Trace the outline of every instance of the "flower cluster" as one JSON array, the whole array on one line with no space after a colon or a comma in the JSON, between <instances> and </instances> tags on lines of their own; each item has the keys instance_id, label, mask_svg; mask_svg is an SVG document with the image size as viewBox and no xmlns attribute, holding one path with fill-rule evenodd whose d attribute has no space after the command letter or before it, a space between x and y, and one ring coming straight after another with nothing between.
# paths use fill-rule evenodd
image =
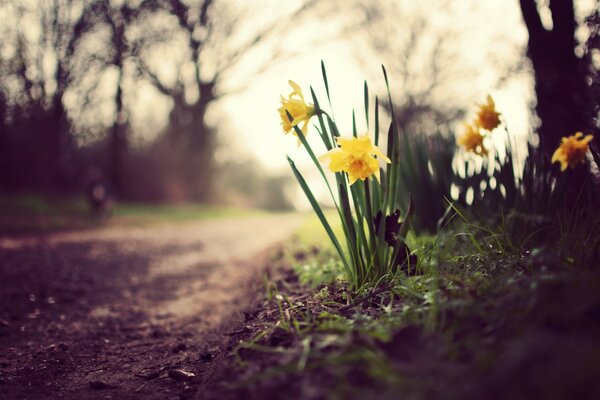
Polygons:
<instances>
[{"instance_id":1,"label":"flower cluster","mask_svg":"<svg viewBox=\"0 0 600 400\"><path fill-rule=\"evenodd\" d=\"M287 98L281 97L281 106L278 110L284 132L288 133L293 130L319 172L327 188L339 219L341 232L335 233L319 202L307 182L290 157L288 161L299 184L340 257L347 279L356 290L368 283L377 283L384 277L401 270L414 271L416 259L404 242L415 210L410 197L403 217L400 221L402 204L399 199L398 176L400 169L400 157L397 148L398 131L394 124L390 124L385 155L378 147L379 137L379 116L376 102L374 125L369 125L368 87L365 82L365 117L367 128L373 135L366 134L358 136L355 124L352 136L341 137L336 123L328 113L320 108L315 92L311 90L313 105L306 102L299 86L292 81L288 81L294 90ZM313 151L312 145L306 137L309 120L314 116L318 118L318 134L327 151L318 158ZM329 97L325 68L322 63L323 80ZM324 165L332 172L334 176L327 176ZM297 125L302 123L302 129ZM330 181L335 181L334 187Z\"/></svg>"},{"instance_id":2,"label":"flower cluster","mask_svg":"<svg viewBox=\"0 0 600 400\"><path fill-rule=\"evenodd\" d=\"M457 138L457 144L463 147L466 151L479 155L487 155L488 151L484 145L484 139L490 135L492 130L493 130L500 125L500 113L496 111L495 103L492 97L488 94L486 103L478 105L478 109L474 121L470 123L466 123L463 133Z\"/></svg>"},{"instance_id":3,"label":"flower cluster","mask_svg":"<svg viewBox=\"0 0 600 400\"><path fill-rule=\"evenodd\" d=\"M359 137L348 138L337 137L336 142L340 146L331 150L318 158L322 162L329 162L329 168L333 173L342 172L347 172L350 185L359 180L363 181L373 175L379 181L379 164L375 156L389 163L392 162L377 147L372 144L370 138L366 135ZM294 127L303 122L301 130L306 137L309 121L316 113L315 105L306 103L301 87L290 79L289 83L293 90L287 99L281 96L281 106L278 110L283 130L286 134L292 132L296 135Z\"/></svg>"}]
</instances>

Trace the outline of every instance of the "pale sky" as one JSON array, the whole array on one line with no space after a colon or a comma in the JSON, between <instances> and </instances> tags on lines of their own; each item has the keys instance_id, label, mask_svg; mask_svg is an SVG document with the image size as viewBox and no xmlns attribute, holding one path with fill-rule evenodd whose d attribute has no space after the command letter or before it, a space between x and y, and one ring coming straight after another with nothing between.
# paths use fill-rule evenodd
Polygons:
<instances>
[{"instance_id":1,"label":"pale sky","mask_svg":"<svg viewBox=\"0 0 600 400\"><path fill-rule=\"evenodd\" d=\"M324 61L327 68L335 118L343 133L351 134L352 108L356 110L359 131L366 130L363 108L363 81L367 79L372 92L384 84L381 65L384 61L374 58L357 62L357 40L350 39L338 39L308 48L302 54L271 68L268 73L254 80L247 90L240 94L225 98L218 107L217 117L220 121L229 120L222 133L227 141L231 140L242 151L254 155L266 166L271 169L287 168L286 154L306 165L309 161L303 148L297 148L295 137L282 133L277 109L280 105L278 96L289 94L288 78L298 83L309 98L309 86L313 86L323 108L328 109L321 73L320 60ZM481 87L481 102L489 92L505 116L511 131L520 136L525 136L529 130L528 104L531 100L531 80L524 74L500 88ZM486 2L479 12L479 18L488 19L490 25L501 31L508 30L516 45L523 45L526 40L526 32L522 22L517 0L493 0ZM403 90L394 81L394 73L388 70L392 92ZM309 127L309 139L318 146L319 142L315 128ZM472 46L474 50L482 37L473 37L473 44L463 42L463 46ZM466 15L466 19L475 17ZM486 45L495 46L494 42Z\"/></svg>"}]
</instances>

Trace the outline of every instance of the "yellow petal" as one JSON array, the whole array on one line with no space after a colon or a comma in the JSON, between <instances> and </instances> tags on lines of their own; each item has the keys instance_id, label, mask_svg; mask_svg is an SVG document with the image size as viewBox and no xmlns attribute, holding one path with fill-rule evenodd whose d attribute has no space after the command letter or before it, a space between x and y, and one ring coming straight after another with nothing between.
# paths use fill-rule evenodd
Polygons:
<instances>
[{"instance_id":1,"label":"yellow petal","mask_svg":"<svg viewBox=\"0 0 600 400\"><path fill-rule=\"evenodd\" d=\"M305 119L304 123L301 130L302 130L303 134L305 135L307 134L308 122L309 122L308 119Z\"/></svg>"},{"instance_id":2,"label":"yellow petal","mask_svg":"<svg viewBox=\"0 0 600 400\"><path fill-rule=\"evenodd\" d=\"M568 163L566 161L562 160L560 161L561 165L561 171L565 171L567 169L568 165Z\"/></svg>"},{"instance_id":3,"label":"yellow petal","mask_svg":"<svg viewBox=\"0 0 600 400\"><path fill-rule=\"evenodd\" d=\"M326 162L331 160L331 152L334 150L331 150L324 154L323 154L316 159L321 162Z\"/></svg>"},{"instance_id":4,"label":"yellow petal","mask_svg":"<svg viewBox=\"0 0 600 400\"><path fill-rule=\"evenodd\" d=\"M293 81L292 80L288 80L289 84L294 90L290 95L291 97L293 94L297 94L304 102L304 97L301 89L300 86Z\"/></svg>"},{"instance_id":5,"label":"yellow petal","mask_svg":"<svg viewBox=\"0 0 600 400\"><path fill-rule=\"evenodd\" d=\"M349 182L350 185L354 184L357 180L357 177L352 174L348 174Z\"/></svg>"},{"instance_id":6,"label":"yellow petal","mask_svg":"<svg viewBox=\"0 0 600 400\"><path fill-rule=\"evenodd\" d=\"M343 154L339 153L334 153L333 155L332 153L331 161L329 165L329 169L333 172L339 172L344 171L348 169L348 163L347 159Z\"/></svg>"},{"instance_id":7,"label":"yellow petal","mask_svg":"<svg viewBox=\"0 0 600 400\"><path fill-rule=\"evenodd\" d=\"M552 158L551 159L551 163L555 163L555 162L559 161L560 156L561 152L561 147L557 148L553 154Z\"/></svg>"},{"instance_id":8,"label":"yellow petal","mask_svg":"<svg viewBox=\"0 0 600 400\"><path fill-rule=\"evenodd\" d=\"M296 115L291 123L292 127L293 126L299 125L298 124L306 119L306 115L304 114L299 114L301 115Z\"/></svg>"},{"instance_id":9,"label":"yellow petal","mask_svg":"<svg viewBox=\"0 0 600 400\"><path fill-rule=\"evenodd\" d=\"M378 157L378 158L383 160L387 163L391 163L391 160L385 155L375 146L373 145L371 150L371 154L373 154Z\"/></svg>"}]
</instances>

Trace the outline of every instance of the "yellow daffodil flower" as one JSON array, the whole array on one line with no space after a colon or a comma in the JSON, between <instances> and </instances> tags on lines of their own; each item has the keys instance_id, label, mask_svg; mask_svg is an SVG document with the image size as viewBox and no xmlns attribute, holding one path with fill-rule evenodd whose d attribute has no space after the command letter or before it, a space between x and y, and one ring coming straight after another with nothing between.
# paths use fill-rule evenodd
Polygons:
<instances>
[{"instance_id":1,"label":"yellow daffodil flower","mask_svg":"<svg viewBox=\"0 0 600 400\"><path fill-rule=\"evenodd\" d=\"M301 123L303 123L301 130L305 136L306 135L309 121L311 117L315 115L316 111L314 105L306 103L301 88L294 82L289 79L289 83L293 90L290 94L287 99L281 96L281 102L282 106L278 109L280 116L283 130L286 134L292 132L296 135L296 133L293 127ZM291 122L287 114L288 113L294 118Z\"/></svg>"},{"instance_id":2,"label":"yellow daffodil flower","mask_svg":"<svg viewBox=\"0 0 600 400\"><path fill-rule=\"evenodd\" d=\"M484 146L483 141L485 137L480 133L479 125L468 124L464 124L465 129L462 135L457 139L457 144L464 147L466 151L472 152L478 155L487 155L487 150Z\"/></svg>"},{"instance_id":3,"label":"yellow daffodil flower","mask_svg":"<svg viewBox=\"0 0 600 400\"><path fill-rule=\"evenodd\" d=\"M587 135L584 137L583 133L577 132L576 134L568 137L563 137L561 143L552 156L552 163L559 162L561 165L561 171L565 171L569 167L573 168L578 164L584 162L586 152L588 151L589 146L589 142L593 139L593 135Z\"/></svg>"},{"instance_id":4,"label":"yellow daffodil flower","mask_svg":"<svg viewBox=\"0 0 600 400\"><path fill-rule=\"evenodd\" d=\"M359 137L347 138L337 137L337 142L340 147L331 150L318 158L322 162L329 161L329 169L334 173L343 171L348 173L349 182L351 185L359 179L363 181L373 175L379 180L380 176L379 165L378 161L374 156L391 164L391 160L382 153L376 146L372 144L369 137L366 135Z\"/></svg>"},{"instance_id":5,"label":"yellow daffodil flower","mask_svg":"<svg viewBox=\"0 0 600 400\"><path fill-rule=\"evenodd\" d=\"M475 123L479 128L484 129L490 131L497 127L500 123L500 118L499 120L500 113L497 112L495 108L495 102L489 94L487 97L487 103L479 105L479 108L475 122Z\"/></svg>"}]
</instances>

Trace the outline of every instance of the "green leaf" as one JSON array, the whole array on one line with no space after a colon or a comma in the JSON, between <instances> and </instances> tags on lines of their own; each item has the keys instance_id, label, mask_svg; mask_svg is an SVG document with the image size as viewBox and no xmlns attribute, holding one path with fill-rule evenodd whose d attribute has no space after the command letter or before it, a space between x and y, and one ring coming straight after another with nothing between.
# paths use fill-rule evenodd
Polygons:
<instances>
[{"instance_id":1,"label":"green leaf","mask_svg":"<svg viewBox=\"0 0 600 400\"><path fill-rule=\"evenodd\" d=\"M385 68L382 64L382 68L386 85L389 103L389 106L391 111L392 117L392 121L395 122L395 116L393 104L391 94L388 78L387 72Z\"/></svg>"},{"instance_id":2,"label":"green leaf","mask_svg":"<svg viewBox=\"0 0 600 400\"><path fill-rule=\"evenodd\" d=\"M370 241L371 247L371 252L377 261L377 265L381 265L379 261L378 252L377 250L378 248L375 229L374 225L374 221L373 208L371 200L371 192L369 182L369 177L364 181L364 185L363 189L365 201L366 215L367 224L369 232Z\"/></svg>"},{"instance_id":3,"label":"green leaf","mask_svg":"<svg viewBox=\"0 0 600 400\"><path fill-rule=\"evenodd\" d=\"M409 201L408 205L400 230L398 234L399 237L406 238L409 229L411 224L412 218L415 212L415 207L413 203L412 195L409 192Z\"/></svg>"},{"instance_id":4,"label":"green leaf","mask_svg":"<svg viewBox=\"0 0 600 400\"><path fill-rule=\"evenodd\" d=\"M363 187L356 182L350 187L354 204L354 209L356 216L357 223L356 224L356 229L358 236L357 243L362 246L362 256L361 261L366 261L366 257L370 258L371 252L369 248L369 244L365 233L363 221L363 216L366 215L366 207L364 195L361 190ZM363 269L361 277L365 278L368 272L367 270Z\"/></svg>"},{"instance_id":5,"label":"green leaf","mask_svg":"<svg viewBox=\"0 0 600 400\"><path fill-rule=\"evenodd\" d=\"M323 112L320 108L318 100L312 86L310 88L311 94L315 108L317 111L317 116L321 129L320 131L321 137L327 149L328 150L332 150L333 146L327 135L327 131L323 119Z\"/></svg>"},{"instance_id":6,"label":"green leaf","mask_svg":"<svg viewBox=\"0 0 600 400\"><path fill-rule=\"evenodd\" d=\"M367 128L369 128L369 94L367 81L365 79L364 84L364 98L365 116L366 120Z\"/></svg>"},{"instance_id":7,"label":"green leaf","mask_svg":"<svg viewBox=\"0 0 600 400\"><path fill-rule=\"evenodd\" d=\"M323 79L329 104L331 109L330 111L332 111L330 94L327 76L325 66L323 60L321 60L321 67Z\"/></svg>"},{"instance_id":8,"label":"green leaf","mask_svg":"<svg viewBox=\"0 0 600 400\"><path fill-rule=\"evenodd\" d=\"M375 146L379 146L379 106L378 97L376 97L375 100L375 115L374 138L374 142Z\"/></svg>"},{"instance_id":9,"label":"green leaf","mask_svg":"<svg viewBox=\"0 0 600 400\"><path fill-rule=\"evenodd\" d=\"M335 138L340 136L339 130L338 130L337 126L333 120L328 116L328 118L327 118L330 131L333 140L335 141Z\"/></svg>"},{"instance_id":10,"label":"green leaf","mask_svg":"<svg viewBox=\"0 0 600 400\"><path fill-rule=\"evenodd\" d=\"M306 182L290 157L288 155L287 159L297 180L302 188L312 207L339 254L346 268L348 268L346 257L340 244L316 199L312 193Z\"/></svg>"},{"instance_id":11,"label":"green leaf","mask_svg":"<svg viewBox=\"0 0 600 400\"><path fill-rule=\"evenodd\" d=\"M318 170L323 178L328 188L333 200L336 207L339 211L339 207L336 201L332 190L328 180L322 168L320 163L316 157L309 144L308 143L304 134L297 126L293 126L295 132L297 136L306 149L311 159L316 166ZM291 123L293 120L291 114L286 110L287 115Z\"/></svg>"},{"instance_id":12,"label":"green leaf","mask_svg":"<svg viewBox=\"0 0 600 400\"><path fill-rule=\"evenodd\" d=\"M359 263L358 259L359 255L356 231L349 201L347 188L345 184L345 180L340 172L342 183L339 184L340 196L340 201L343 213L343 217L347 228L347 241L352 261L353 266L351 275L348 276L353 278L350 280L356 284L357 272L357 267Z\"/></svg>"}]
</instances>

